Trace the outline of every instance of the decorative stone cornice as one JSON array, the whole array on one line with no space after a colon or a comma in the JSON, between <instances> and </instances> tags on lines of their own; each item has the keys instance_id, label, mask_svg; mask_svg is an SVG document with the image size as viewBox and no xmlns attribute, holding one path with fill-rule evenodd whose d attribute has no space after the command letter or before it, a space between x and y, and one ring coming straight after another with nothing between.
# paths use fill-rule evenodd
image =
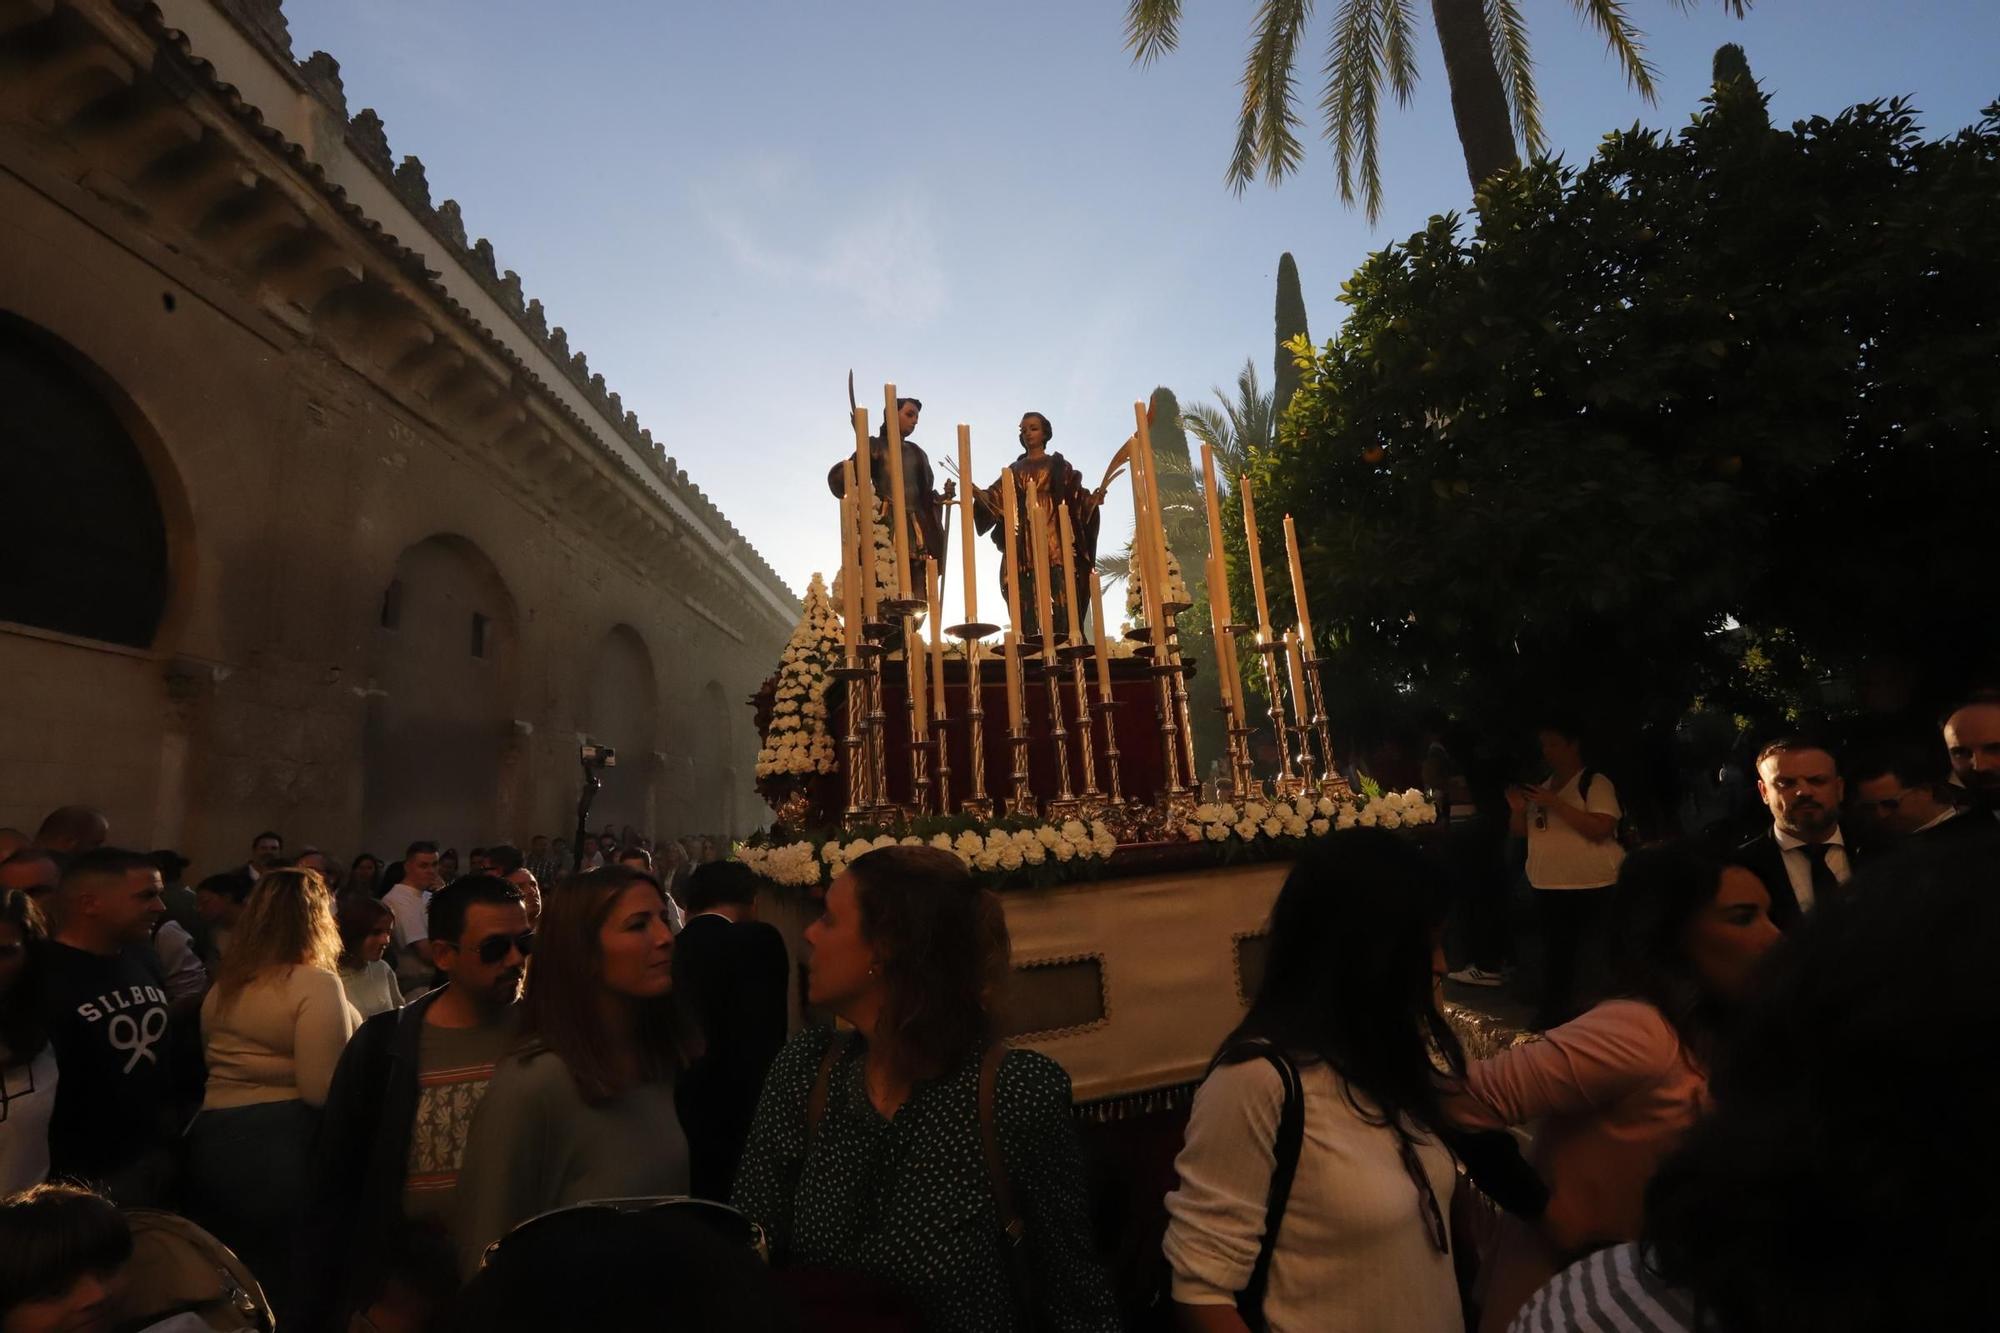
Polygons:
<instances>
[{"instance_id":1,"label":"decorative stone cornice","mask_svg":"<svg viewBox=\"0 0 2000 1333\"><path fill-rule=\"evenodd\" d=\"M145 0L0 0L0 45L8 42L11 28L46 26L60 38L27 44L31 57L46 62L47 96L62 95L57 122L35 101L33 118L60 131L63 122L90 128L73 138L118 157L121 188L208 241L229 241L222 253L260 282L279 285L290 305L367 346L369 361L457 404L491 404L509 392L526 394L552 417L553 429L595 443L596 468L629 469L624 457L599 440L600 421L628 446L702 539L693 543L680 518L665 523L663 550L694 558L756 588L754 597L717 590L718 604L756 607L779 628L789 628L797 601L780 578L636 420L535 300L524 299L518 274L499 269L489 240L466 246L463 218L454 200L433 207L422 161L411 154L395 167L385 128L372 108L347 116L337 62L320 52L293 66L277 0L242 0L224 10L268 58L282 47L285 74L345 120L347 145L594 409L596 420L580 415L501 339L455 299L426 262L359 209L304 150L269 125ZM204 98L276 161L246 163L217 125L189 112ZM38 84L0 89L0 105L45 96ZM485 391L459 381L498 373L501 386ZM353 241L328 230L329 214L351 230ZM136 34L114 34L104 24L129 22ZM143 81L158 88L157 105L142 94ZM134 36L151 46L150 59L133 48ZM446 339L432 318L458 329ZM525 460L547 465L544 449Z\"/></svg>"}]
</instances>

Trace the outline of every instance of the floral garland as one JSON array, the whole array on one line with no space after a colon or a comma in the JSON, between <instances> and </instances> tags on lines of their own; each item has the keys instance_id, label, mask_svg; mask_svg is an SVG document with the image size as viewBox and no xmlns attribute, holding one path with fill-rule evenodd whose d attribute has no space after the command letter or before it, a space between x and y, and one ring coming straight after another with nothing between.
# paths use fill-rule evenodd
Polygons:
<instances>
[{"instance_id":1,"label":"floral garland","mask_svg":"<svg viewBox=\"0 0 2000 1333\"><path fill-rule=\"evenodd\" d=\"M781 658L770 722L757 756L755 772L759 779L835 772L837 766L834 740L827 728L826 693L831 680L830 670L841 648L841 626L820 574L812 575L800 620Z\"/></svg>"},{"instance_id":2,"label":"floral garland","mask_svg":"<svg viewBox=\"0 0 2000 1333\"><path fill-rule=\"evenodd\" d=\"M1248 801L1239 806L1228 802L1198 805L1191 820L1181 831L1189 842L1255 842L1259 839L1315 837L1354 827L1378 827L1389 829L1435 824L1436 810L1420 791L1413 788L1400 793L1388 792L1372 798L1364 795L1340 801L1304 795L1292 800Z\"/></svg>"},{"instance_id":3,"label":"floral garland","mask_svg":"<svg viewBox=\"0 0 2000 1333\"><path fill-rule=\"evenodd\" d=\"M1059 824L1014 817L983 823L959 816L919 820L909 829L860 829L843 836L830 831L781 843L767 842L762 834L733 848L733 855L761 877L778 885L811 890L831 882L856 858L880 847L928 845L951 853L993 888L1031 887L1105 876L1120 845L1104 821L1069 820ZM1214 848L1198 855L1218 865L1295 856L1298 842L1353 827L1416 828L1436 823L1436 810L1419 791L1412 790L1334 799L1305 795L1294 799L1200 805L1179 832L1184 841Z\"/></svg>"},{"instance_id":4,"label":"floral garland","mask_svg":"<svg viewBox=\"0 0 2000 1333\"><path fill-rule=\"evenodd\" d=\"M738 844L733 854L759 876L783 886L812 888L831 881L845 870L848 863L872 850L895 845L926 846L953 853L973 872L1010 874L1028 867L1061 867L1077 862L1108 861L1118 844L1104 822L1072 819L1059 824L1011 820L983 826L967 820L949 821L967 824L955 832L944 828L930 834L882 832L845 841L831 837L822 842L803 840L777 845Z\"/></svg>"}]
</instances>

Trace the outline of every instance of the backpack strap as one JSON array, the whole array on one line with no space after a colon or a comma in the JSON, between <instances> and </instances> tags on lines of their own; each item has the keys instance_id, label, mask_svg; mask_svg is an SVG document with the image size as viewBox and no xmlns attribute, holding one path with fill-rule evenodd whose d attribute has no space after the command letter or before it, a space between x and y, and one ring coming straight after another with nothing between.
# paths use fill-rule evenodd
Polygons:
<instances>
[{"instance_id":1,"label":"backpack strap","mask_svg":"<svg viewBox=\"0 0 2000 1333\"><path fill-rule=\"evenodd\" d=\"M998 1071L1009 1050L1004 1041L995 1041L982 1053L977 1102L979 1136L989 1182L1003 1233L1002 1255L1014 1295L1019 1327L1034 1330L1045 1326L1038 1316L1030 1258L1025 1244L1027 1227L1017 1210L998 1135L996 1101Z\"/></svg>"},{"instance_id":2,"label":"backpack strap","mask_svg":"<svg viewBox=\"0 0 2000 1333\"><path fill-rule=\"evenodd\" d=\"M835 1030L829 1033L828 1043L819 1063L809 1094L806 1110L807 1128L807 1149L809 1150L825 1112L829 1096L832 1073L848 1044L847 1035Z\"/></svg>"},{"instance_id":3,"label":"backpack strap","mask_svg":"<svg viewBox=\"0 0 2000 1333\"><path fill-rule=\"evenodd\" d=\"M1283 1084L1284 1098L1273 1147L1273 1170L1267 1194L1265 1221L1259 1251L1246 1287L1237 1294L1236 1305L1240 1315L1251 1329L1259 1333L1266 1328L1262 1309L1277 1239L1283 1222L1302 1149L1304 1124L1304 1098L1302 1081L1297 1068L1288 1055L1275 1046L1259 1042L1252 1049L1276 1069Z\"/></svg>"}]
</instances>

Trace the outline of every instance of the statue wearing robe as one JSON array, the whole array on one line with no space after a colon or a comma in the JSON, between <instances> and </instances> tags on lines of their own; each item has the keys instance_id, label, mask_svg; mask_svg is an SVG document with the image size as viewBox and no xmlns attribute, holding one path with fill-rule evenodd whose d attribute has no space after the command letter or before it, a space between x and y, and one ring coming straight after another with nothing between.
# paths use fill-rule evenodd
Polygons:
<instances>
[{"instance_id":1,"label":"statue wearing robe","mask_svg":"<svg viewBox=\"0 0 2000 1333\"><path fill-rule=\"evenodd\" d=\"M1030 413L1022 420L1021 437L1023 452L1007 467L1014 474L1017 508L1015 565L1023 580L1019 595L1024 634L1039 636L1037 582L1044 567L1052 571L1051 612L1058 638L1067 634L1069 599L1076 598L1079 625L1088 620L1089 578L1093 578L1103 493L1089 489L1081 473L1061 454L1045 447L1052 431L1042 414ZM1003 490L997 477L993 486L974 489L974 525L979 533L989 533L996 547L1005 551L1005 528L1001 520ZM1047 541L1046 563L1033 549L1027 483L1034 481ZM1067 509L1073 542L1071 554L1076 581L1073 587L1063 587L1060 509ZM1007 591L1006 565L1002 566L1003 592Z\"/></svg>"},{"instance_id":2,"label":"statue wearing robe","mask_svg":"<svg viewBox=\"0 0 2000 1333\"><path fill-rule=\"evenodd\" d=\"M915 424L915 414L905 408L902 458L912 595L922 598L925 588L925 556L936 558L941 580L945 575L948 543L947 508L956 493L954 484L948 480L942 492L938 490L928 454L908 437ZM894 508L886 429L869 440L871 475L878 516L887 526ZM831 467L828 476L829 489L835 497L844 497L846 470L858 455L858 449ZM915 399L902 399L898 403L921 409Z\"/></svg>"}]
</instances>

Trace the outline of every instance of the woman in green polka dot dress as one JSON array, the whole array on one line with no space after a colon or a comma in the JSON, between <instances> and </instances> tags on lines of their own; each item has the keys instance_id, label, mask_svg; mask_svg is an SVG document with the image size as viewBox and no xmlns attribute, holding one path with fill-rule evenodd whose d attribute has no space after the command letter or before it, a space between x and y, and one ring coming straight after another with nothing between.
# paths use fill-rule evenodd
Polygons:
<instances>
[{"instance_id":1,"label":"woman in green polka dot dress","mask_svg":"<svg viewBox=\"0 0 2000 1333\"><path fill-rule=\"evenodd\" d=\"M768 1230L777 1262L844 1271L895 1285L910 1299L928 1328L981 1333L1022 1329L1113 1330L1119 1326L1111 1288L1093 1253L1067 1075L1057 1063L1031 1050L1009 1050L998 1066L993 1103L1006 1183L1025 1231L1028 1283L1013 1277L994 1188L983 1157L978 1108L982 1057L994 1038L986 1003L1008 965L1008 936L997 898L975 886L955 855L933 849L897 846L858 858L828 890L825 915L811 927L810 998L856 1029L838 1038L827 1028L807 1029L789 1041L770 1070L735 1184L734 1204ZM837 1042L816 1121L809 1111L829 1048ZM1024 1288L1035 1307L1031 1318L1019 1306Z\"/></svg>"}]
</instances>

